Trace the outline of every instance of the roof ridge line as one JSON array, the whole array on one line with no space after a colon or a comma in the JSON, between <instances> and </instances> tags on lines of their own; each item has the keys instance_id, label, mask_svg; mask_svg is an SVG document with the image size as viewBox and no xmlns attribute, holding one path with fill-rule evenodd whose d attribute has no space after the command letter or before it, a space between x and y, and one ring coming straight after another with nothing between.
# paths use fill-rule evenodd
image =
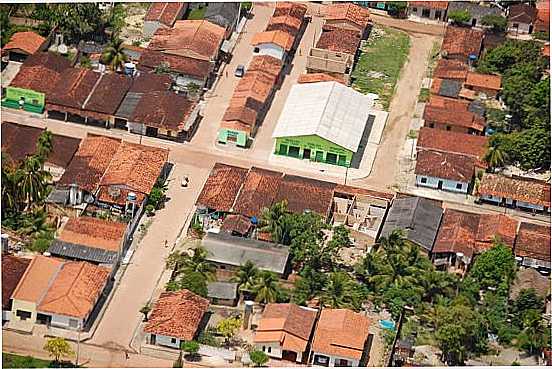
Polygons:
<instances>
[{"instance_id":1,"label":"roof ridge line","mask_svg":"<svg viewBox=\"0 0 552 369\"><path fill-rule=\"evenodd\" d=\"M97 87L103 78L105 74L103 73L101 73L99 78L98 79L95 83L92 89L83 103L82 108L84 111L85 109L87 104L91 98L95 91Z\"/></svg>"},{"instance_id":2,"label":"roof ridge line","mask_svg":"<svg viewBox=\"0 0 552 369\"><path fill-rule=\"evenodd\" d=\"M51 278L49 279L48 284L44 291L42 293L36 304L37 310L38 311L39 306L42 302L53 283L57 278L62 268L69 262L62 262L57 268L57 269Z\"/></svg>"}]
</instances>

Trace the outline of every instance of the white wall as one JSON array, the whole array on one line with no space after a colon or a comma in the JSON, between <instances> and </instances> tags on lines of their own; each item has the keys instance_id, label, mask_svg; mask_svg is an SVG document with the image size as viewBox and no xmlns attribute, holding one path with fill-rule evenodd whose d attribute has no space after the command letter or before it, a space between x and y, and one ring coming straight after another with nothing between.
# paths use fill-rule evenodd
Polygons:
<instances>
[{"instance_id":1,"label":"white wall","mask_svg":"<svg viewBox=\"0 0 552 369\"><path fill-rule=\"evenodd\" d=\"M512 33L525 34L529 34L530 25L528 24L522 23L513 22L509 22L508 25L508 31ZM515 23L519 24L517 30L514 26Z\"/></svg>"},{"instance_id":2,"label":"white wall","mask_svg":"<svg viewBox=\"0 0 552 369\"><path fill-rule=\"evenodd\" d=\"M128 132L144 135L146 134L146 126L140 123L127 122Z\"/></svg>"},{"instance_id":3,"label":"white wall","mask_svg":"<svg viewBox=\"0 0 552 369\"><path fill-rule=\"evenodd\" d=\"M281 359L282 357L282 349L279 343L277 342L265 342L261 343L257 343L255 344L257 349L263 351L270 357L278 358ZM269 353L269 349L270 347L270 351Z\"/></svg>"},{"instance_id":4,"label":"white wall","mask_svg":"<svg viewBox=\"0 0 552 369\"><path fill-rule=\"evenodd\" d=\"M170 347L178 349L180 349L180 339L168 336L160 335L156 335L155 342L156 345L158 345ZM174 338L175 342L172 342Z\"/></svg>"},{"instance_id":5,"label":"white wall","mask_svg":"<svg viewBox=\"0 0 552 369\"><path fill-rule=\"evenodd\" d=\"M258 54L261 55L267 55L272 56L279 59L283 61L285 57L285 50L277 45L272 43L266 43L264 44L260 44L256 46L259 50Z\"/></svg>"},{"instance_id":6,"label":"white wall","mask_svg":"<svg viewBox=\"0 0 552 369\"><path fill-rule=\"evenodd\" d=\"M11 317L11 311L9 310L3 310L2 313L2 320L5 321L9 321Z\"/></svg>"},{"instance_id":7,"label":"white wall","mask_svg":"<svg viewBox=\"0 0 552 369\"><path fill-rule=\"evenodd\" d=\"M38 311L42 314L51 316L51 320L50 324L53 326L72 330L78 330L79 326L79 322L81 329L84 325L84 321L81 319L76 318L67 316L60 315L47 313ZM72 325L70 325L71 320L75 322L77 323Z\"/></svg>"},{"instance_id":8,"label":"white wall","mask_svg":"<svg viewBox=\"0 0 552 369\"><path fill-rule=\"evenodd\" d=\"M319 365L314 364L314 359L316 355L320 355L329 357L329 367L335 367L336 365L336 360L343 359L348 360L349 362L349 366L355 366L355 367L359 365L359 361L354 359L344 357L328 355L327 354L314 352L312 358L312 363L315 367Z\"/></svg>"},{"instance_id":9,"label":"white wall","mask_svg":"<svg viewBox=\"0 0 552 369\"><path fill-rule=\"evenodd\" d=\"M469 183L449 180L432 177L417 175L416 178L416 185L422 187L427 187L437 189L439 185L439 181L442 181L442 190L453 192L462 193L468 193L468 187ZM426 178L426 183L422 183L422 179ZM461 184L461 188L457 188L457 184Z\"/></svg>"}]
</instances>

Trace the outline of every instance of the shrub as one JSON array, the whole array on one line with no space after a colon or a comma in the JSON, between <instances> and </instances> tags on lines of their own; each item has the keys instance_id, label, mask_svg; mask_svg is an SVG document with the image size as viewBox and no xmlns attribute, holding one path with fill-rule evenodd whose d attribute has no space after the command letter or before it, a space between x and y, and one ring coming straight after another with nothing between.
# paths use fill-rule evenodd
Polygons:
<instances>
[{"instance_id":1,"label":"shrub","mask_svg":"<svg viewBox=\"0 0 552 369\"><path fill-rule=\"evenodd\" d=\"M262 366L267 363L269 359L268 356L262 351L256 350L249 353L250 358L253 363L254 363L256 367L258 367Z\"/></svg>"},{"instance_id":2,"label":"shrub","mask_svg":"<svg viewBox=\"0 0 552 369\"><path fill-rule=\"evenodd\" d=\"M467 10L456 10L458 11L453 11L448 14L448 18L453 21L454 24L460 24L465 23L470 21L472 17L469 11Z\"/></svg>"}]
</instances>

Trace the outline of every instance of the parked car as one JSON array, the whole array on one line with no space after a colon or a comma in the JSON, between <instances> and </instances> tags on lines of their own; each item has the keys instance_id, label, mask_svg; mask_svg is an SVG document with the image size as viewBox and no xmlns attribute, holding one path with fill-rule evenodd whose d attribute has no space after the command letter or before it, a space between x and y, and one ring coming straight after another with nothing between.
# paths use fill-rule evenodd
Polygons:
<instances>
[{"instance_id":1,"label":"parked car","mask_svg":"<svg viewBox=\"0 0 552 369\"><path fill-rule=\"evenodd\" d=\"M242 64L238 65L234 73L236 77L240 77L241 79L245 73L245 69L244 65L240 65Z\"/></svg>"}]
</instances>

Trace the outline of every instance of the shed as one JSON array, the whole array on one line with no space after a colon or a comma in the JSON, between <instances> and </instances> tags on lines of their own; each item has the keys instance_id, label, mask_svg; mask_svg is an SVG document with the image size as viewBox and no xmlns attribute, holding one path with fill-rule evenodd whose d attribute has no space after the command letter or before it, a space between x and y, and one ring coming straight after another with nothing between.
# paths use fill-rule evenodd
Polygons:
<instances>
[{"instance_id":1,"label":"shed","mask_svg":"<svg viewBox=\"0 0 552 369\"><path fill-rule=\"evenodd\" d=\"M234 306L237 304L238 292L238 284L231 282L210 282L207 287L208 291L207 297L208 297L212 304L217 305Z\"/></svg>"}]
</instances>

